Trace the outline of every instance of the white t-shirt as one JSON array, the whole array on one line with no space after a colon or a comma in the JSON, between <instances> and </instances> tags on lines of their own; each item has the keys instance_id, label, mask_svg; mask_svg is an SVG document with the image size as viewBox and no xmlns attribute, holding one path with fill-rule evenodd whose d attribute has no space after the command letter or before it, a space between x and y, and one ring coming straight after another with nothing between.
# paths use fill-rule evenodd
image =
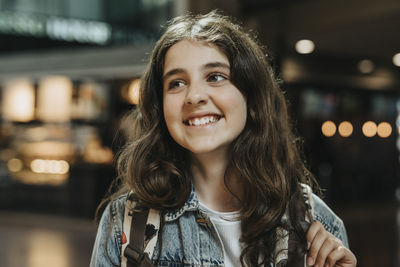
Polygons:
<instances>
[{"instance_id":1,"label":"white t-shirt","mask_svg":"<svg viewBox=\"0 0 400 267\"><path fill-rule=\"evenodd\" d=\"M240 255L242 248L239 240L241 233L240 224L240 220L238 219L239 213L238 211L232 212L221 212L215 211L207 207L202 203L200 201L199 206L200 210L208 216L215 227L223 245L225 266L228 267L235 267L240 266Z\"/></svg>"}]
</instances>

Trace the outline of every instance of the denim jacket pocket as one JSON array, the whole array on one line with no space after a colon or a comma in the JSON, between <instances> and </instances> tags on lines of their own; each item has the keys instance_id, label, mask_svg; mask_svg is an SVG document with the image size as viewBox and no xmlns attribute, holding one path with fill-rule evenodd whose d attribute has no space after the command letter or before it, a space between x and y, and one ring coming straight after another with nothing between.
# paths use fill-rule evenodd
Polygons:
<instances>
[{"instance_id":1,"label":"denim jacket pocket","mask_svg":"<svg viewBox=\"0 0 400 267\"><path fill-rule=\"evenodd\" d=\"M323 225L325 229L340 240L341 240L344 245L349 248L348 240L346 230L343 222L319 197L314 194L313 193L314 208L313 206L314 215L314 219L318 221Z\"/></svg>"}]
</instances>

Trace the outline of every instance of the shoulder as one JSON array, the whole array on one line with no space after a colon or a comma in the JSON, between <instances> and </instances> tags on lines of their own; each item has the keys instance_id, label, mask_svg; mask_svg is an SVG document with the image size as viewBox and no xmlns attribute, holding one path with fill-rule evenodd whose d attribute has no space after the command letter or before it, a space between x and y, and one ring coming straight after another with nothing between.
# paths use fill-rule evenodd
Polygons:
<instances>
[{"instance_id":1,"label":"shoulder","mask_svg":"<svg viewBox=\"0 0 400 267\"><path fill-rule=\"evenodd\" d=\"M127 194L124 194L120 196L111 201L107 208L108 208L109 216L111 217L112 225L118 229L121 229L122 232L122 227L125 209L125 206L127 198Z\"/></svg>"},{"instance_id":2,"label":"shoulder","mask_svg":"<svg viewBox=\"0 0 400 267\"><path fill-rule=\"evenodd\" d=\"M349 247L348 242L346 230L343 222L332 210L323 200L316 195L312 194L313 217L323 225L326 230L336 237L341 240L346 247Z\"/></svg>"},{"instance_id":3,"label":"shoulder","mask_svg":"<svg viewBox=\"0 0 400 267\"><path fill-rule=\"evenodd\" d=\"M122 238L122 229L125 209L126 195L121 195L110 202L106 207L102 215L98 226L95 243L93 249L91 262L91 266L112 266L113 263L119 265L120 261Z\"/></svg>"},{"instance_id":4,"label":"shoulder","mask_svg":"<svg viewBox=\"0 0 400 267\"><path fill-rule=\"evenodd\" d=\"M106 230L103 228L108 227L106 228L112 227L110 229L117 239L119 243L122 241L122 228L124 216L126 199L127 199L127 195L125 194L112 199L111 201L106 207L102 215L99 225L99 230Z\"/></svg>"}]
</instances>

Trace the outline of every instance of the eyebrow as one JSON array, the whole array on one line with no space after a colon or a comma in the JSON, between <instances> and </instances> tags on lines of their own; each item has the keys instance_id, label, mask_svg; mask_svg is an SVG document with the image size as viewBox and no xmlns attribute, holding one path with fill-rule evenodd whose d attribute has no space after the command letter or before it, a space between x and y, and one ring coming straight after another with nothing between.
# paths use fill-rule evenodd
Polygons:
<instances>
[{"instance_id":1,"label":"eyebrow","mask_svg":"<svg viewBox=\"0 0 400 267\"><path fill-rule=\"evenodd\" d=\"M210 62L212 63L208 63L203 66L202 69L206 69L211 68L220 67L230 70L230 66L228 64L221 62Z\"/></svg>"},{"instance_id":2,"label":"eyebrow","mask_svg":"<svg viewBox=\"0 0 400 267\"><path fill-rule=\"evenodd\" d=\"M212 62L208 63L203 66L202 65L202 70L204 70L212 68L221 67L230 70L230 66L227 64L223 62ZM162 78L164 82L168 77L169 77L176 74L184 73L185 71L184 69L180 68L175 68L177 69L173 69L164 74Z\"/></svg>"},{"instance_id":3,"label":"eyebrow","mask_svg":"<svg viewBox=\"0 0 400 267\"><path fill-rule=\"evenodd\" d=\"M173 69L164 74L162 78L164 82L168 77L169 77L176 74L184 73L185 71L184 69L180 68L175 68L177 69Z\"/></svg>"}]
</instances>

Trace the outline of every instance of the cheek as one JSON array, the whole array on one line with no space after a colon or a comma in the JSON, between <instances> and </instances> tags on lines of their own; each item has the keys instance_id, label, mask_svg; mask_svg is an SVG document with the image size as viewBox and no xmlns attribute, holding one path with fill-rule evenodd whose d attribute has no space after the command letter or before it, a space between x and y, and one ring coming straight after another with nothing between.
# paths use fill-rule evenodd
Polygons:
<instances>
[{"instance_id":1,"label":"cheek","mask_svg":"<svg viewBox=\"0 0 400 267\"><path fill-rule=\"evenodd\" d=\"M238 91L234 93L236 94L232 94L230 98L225 100L227 100L226 105L229 107L236 118L238 123L245 123L247 118L247 104L246 99L243 94L239 91Z\"/></svg>"},{"instance_id":2,"label":"cheek","mask_svg":"<svg viewBox=\"0 0 400 267\"><path fill-rule=\"evenodd\" d=\"M163 107L164 119L168 129L175 123L179 120L180 109L180 105L178 100L176 97L169 95L164 95L163 102Z\"/></svg>"},{"instance_id":3,"label":"cheek","mask_svg":"<svg viewBox=\"0 0 400 267\"><path fill-rule=\"evenodd\" d=\"M240 114L238 115L240 118L240 122L242 127L242 131L245 126L247 119L247 105L245 101L243 101L241 105Z\"/></svg>"},{"instance_id":4,"label":"cheek","mask_svg":"<svg viewBox=\"0 0 400 267\"><path fill-rule=\"evenodd\" d=\"M167 127L169 128L170 122L171 113L171 109L167 107L171 107L170 106L168 103L168 101L164 100L163 103L163 109L164 119Z\"/></svg>"}]
</instances>

